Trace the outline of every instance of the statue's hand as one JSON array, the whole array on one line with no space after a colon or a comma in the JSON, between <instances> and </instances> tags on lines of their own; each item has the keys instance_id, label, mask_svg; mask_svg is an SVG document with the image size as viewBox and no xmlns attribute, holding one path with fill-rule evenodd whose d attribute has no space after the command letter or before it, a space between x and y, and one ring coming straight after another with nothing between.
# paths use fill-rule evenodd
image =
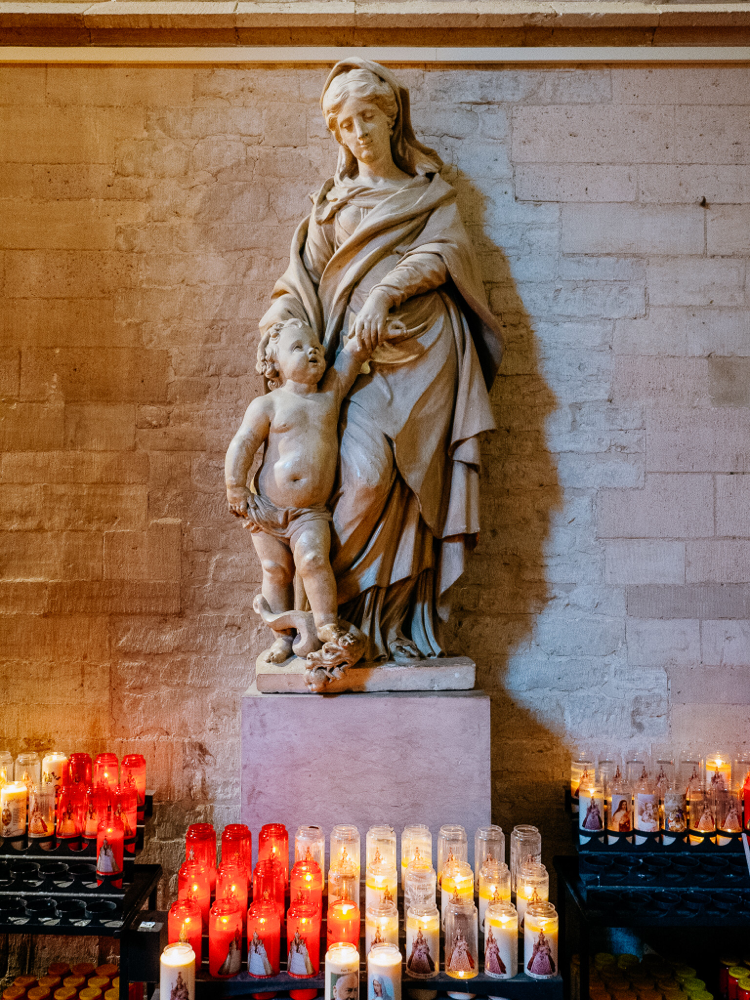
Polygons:
<instances>
[{"instance_id":1,"label":"statue's hand","mask_svg":"<svg viewBox=\"0 0 750 1000\"><path fill-rule=\"evenodd\" d=\"M353 334L357 337L370 355L385 336L390 305L390 297L382 291L372 290L356 318L353 327Z\"/></svg>"},{"instance_id":2,"label":"statue's hand","mask_svg":"<svg viewBox=\"0 0 750 1000\"><path fill-rule=\"evenodd\" d=\"M234 516L245 518L247 517L248 503L248 499L250 495L250 491L247 487L233 486L227 486L227 496L229 509Z\"/></svg>"}]
</instances>

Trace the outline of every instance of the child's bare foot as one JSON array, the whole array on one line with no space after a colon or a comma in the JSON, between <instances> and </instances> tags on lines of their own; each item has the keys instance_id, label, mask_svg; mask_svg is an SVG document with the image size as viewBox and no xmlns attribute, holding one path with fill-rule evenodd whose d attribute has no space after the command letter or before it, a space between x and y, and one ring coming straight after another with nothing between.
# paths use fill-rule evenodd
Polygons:
<instances>
[{"instance_id":1,"label":"child's bare foot","mask_svg":"<svg viewBox=\"0 0 750 1000\"><path fill-rule=\"evenodd\" d=\"M280 664L283 663L293 655L292 645L294 637L282 635L277 638L269 649L265 652L264 657L267 662Z\"/></svg>"}]
</instances>

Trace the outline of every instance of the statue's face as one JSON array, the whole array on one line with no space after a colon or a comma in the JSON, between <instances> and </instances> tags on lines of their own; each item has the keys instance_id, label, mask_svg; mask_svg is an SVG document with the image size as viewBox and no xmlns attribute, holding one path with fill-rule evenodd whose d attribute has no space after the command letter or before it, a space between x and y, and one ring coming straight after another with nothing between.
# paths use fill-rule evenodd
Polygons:
<instances>
[{"instance_id":1,"label":"statue's face","mask_svg":"<svg viewBox=\"0 0 750 1000\"><path fill-rule=\"evenodd\" d=\"M315 334L309 327L291 325L281 330L277 351L277 364L285 380L291 379L304 384L318 384L325 371L325 361L322 347Z\"/></svg>"},{"instance_id":2,"label":"statue's face","mask_svg":"<svg viewBox=\"0 0 750 1000\"><path fill-rule=\"evenodd\" d=\"M391 138L388 117L376 104L365 98L350 96L345 102L338 117L338 128L341 141L351 152L358 161L369 165L392 159L390 142Z\"/></svg>"}]
</instances>

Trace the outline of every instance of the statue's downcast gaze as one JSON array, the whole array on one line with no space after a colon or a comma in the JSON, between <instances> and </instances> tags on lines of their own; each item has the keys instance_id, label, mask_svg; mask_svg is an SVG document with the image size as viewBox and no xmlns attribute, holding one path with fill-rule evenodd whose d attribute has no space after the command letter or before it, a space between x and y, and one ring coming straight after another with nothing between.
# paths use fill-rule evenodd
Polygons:
<instances>
[{"instance_id":1,"label":"statue's downcast gaze","mask_svg":"<svg viewBox=\"0 0 750 1000\"><path fill-rule=\"evenodd\" d=\"M463 572L465 553L479 530L479 435L495 427L487 395L502 354L498 325L488 309L476 259L459 216L454 189L440 176L441 158L416 140L411 123L408 93L388 69L356 57L335 65L320 98L325 121L340 147L336 172L314 196L312 213L299 226L292 240L290 265L273 290L271 305L262 320L257 366L271 391L251 403L226 455L226 482L230 511L247 521L263 570L262 592L253 606L278 634L265 658L280 663L295 655L306 657L310 687L316 691L360 659L406 661L440 655L436 621L448 613L447 591ZM256 451L264 447L261 469L250 487L246 479Z\"/></svg>"}]
</instances>

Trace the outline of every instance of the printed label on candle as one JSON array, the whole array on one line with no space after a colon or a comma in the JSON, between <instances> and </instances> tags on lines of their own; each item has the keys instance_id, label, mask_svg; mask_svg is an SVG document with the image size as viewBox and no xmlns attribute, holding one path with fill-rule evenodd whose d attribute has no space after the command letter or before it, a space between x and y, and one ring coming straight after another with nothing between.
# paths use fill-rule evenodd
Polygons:
<instances>
[{"instance_id":1,"label":"printed label on candle","mask_svg":"<svg viewBox=\"0 0 750 1000\"><path fill-rule=\"evenodd\" d=\"M492 924L486 926L485 949L485 973L494 978L513 978L517 973L517 961L518 939L514 924L512 933Z\"/></svg>"},{"instance_id":2,"label":"printed label on candle","mask_svg":"<svg viewBox=\"0 0 750 1000\"><path fill-rule=\"evenodd\" d=\"M97 858L97 875L116 875L122 873L122 867L117 858L114 849L106 835L102 839Z\"/></svg>"},{"instance_id":3,"label":"printed label on candle","mask_svg":"<svg viewBox=\"0 0 750 1000\"><path fill-rule=\"evenodd\" d=\"M30 838L40 838L51 837L55 831L53 818L54 814L53 808L54 792L48 793L42 790L37 786L32 786L29 792L29 820L28 833Z\"/></svg>"},{"instance_id":4,"label":"printed label on candle","mask_svg":"<svg viewBox=\"0 0 750 1000\"><path fill-rule=\"evenodd\" d=\"M314 974L314 969L310 957L306 943L297 929L290 945L287 961L287 970L290 975L302 977L310 976Z\"/></svg>"},{"instance_id":5,"label":"printed label on candle","mask_svg":"<svg viewBox=\"0 0 750 1000\"><path fill-rule=\"evenodd\" d=\"M466 978L477 975L476 962L470 952L467 941L460 927L456 931L454 938L450 943L446 940L446 972L454 974L468 974Z\"/></svg>"},{"instance_id":6,"label":"printed label on candle","mask_svg":"<svg viewBox=\"0 0 750 1000\"><path fill-rule=\"evenodd\" d=\"M234 937L230 938L227 944L227 949L226 956L218 970L217 976L233 976L240 972L241 964L241 930L237 927Z\"/></svg>"},{"instance_id":7,"label":"printed label on candle","mask_svg":"<svg viewBox=\"0 0 750 1000\"><path fill-rule=\"evenodd\" d=\"M406 937L406 969L411 975L421 977L429 977L434 975L438 972L439 950L439 925L436 917L432 928L423 926L419 920L407 918Z\"/></svg>"},{"instance_id":8,"label":"printed label on candle","mask_svg":"<svg viewBox=\"0 0 750 1000\"><path fill-rule=\"evenodd\" d=\"M273 971L264 943L258 935L257 931L254 931L253 936L248 945L248 973L253 976L262 977L267 977L272 975Z\"/></svg>"},{"instance_id":9,"label":"printed label on candle","mask_svg":"<svg viewBox=\"0 0 750 1000\"><path fill-rule=\"evenodd\" d=\"M645 832L658 832L659 828L659 819L658 794L640 792L635 794L635 829Z\"/></svg>"},{"instance_id":10,"label":"printed label on candle","mask_svg":"<svg viewBox=\"0 0 750 1000\"><path fill-rule=\"evenodd\" d=\"M3 787L0 793L0 834L4 837L9 838L21 836L25 833L26 825L26 815L27 795L26 788L16 789L13 783Z\"/></svg>"},{"instance_id":11,"label":"printed label on candle","mask_svg":"<svg viewBox=\"0 0 750 1000\"><path fill-rule=\"evenodd\" d=\"M330 996L334 1000L358 1000L359 996L359 976L358 971L345 971L343 972L330 972L328 986L326 990L326 996Z\"/></svg>"},{"instance_id":12,"label":"printed label on candle","mask_svg":"<svg viewBox=\"0 0 750 1000\"><path fill-rule=\"evenodd\" d=\"M526 971L532 978L548 978L557 974L558 965L557 944L557 935L554 931L546 933L542 930L531 930L527 927L525 931L525 947L524 951L526 964Z\"/></svg>"},{"instance_id":13,"label":"printed label on candle","mask_svg":"<svg viewBox=\"0 0 750 1000\"><path fill-rule=\"evenodd\" d=\"M368 1000L401 1000L401 985L400 978L396 981L391 977L379 971L368 976Z\"/></svg>"},{"instance_id":14,"label":"printed label on candle","mask_svg":"<svg viewBox=\"0 0 750 1000\"><path fill-rule=\"evenodd\" d=\"M667 791L664 797L664 827L665 833L680 834L685 832L687 828L687 807L685 794L680 791ZM665 836L663 840L665 844L672 844L675 838Z\"/></svg>"},{"instance_id":15,"label":"printed label on candle","mask_svg":"<svg viewBox=\"0 0 750 1000\"><path fill-rule=\"evenodd\" d=\"M631 802L629 794L623 794L617 793L612 795L607 826L608 830L615 833L629 833L632 829ZM609 838L609 843L613 844L617 843L617 837Z\"/></svg>"}]
</instances>

